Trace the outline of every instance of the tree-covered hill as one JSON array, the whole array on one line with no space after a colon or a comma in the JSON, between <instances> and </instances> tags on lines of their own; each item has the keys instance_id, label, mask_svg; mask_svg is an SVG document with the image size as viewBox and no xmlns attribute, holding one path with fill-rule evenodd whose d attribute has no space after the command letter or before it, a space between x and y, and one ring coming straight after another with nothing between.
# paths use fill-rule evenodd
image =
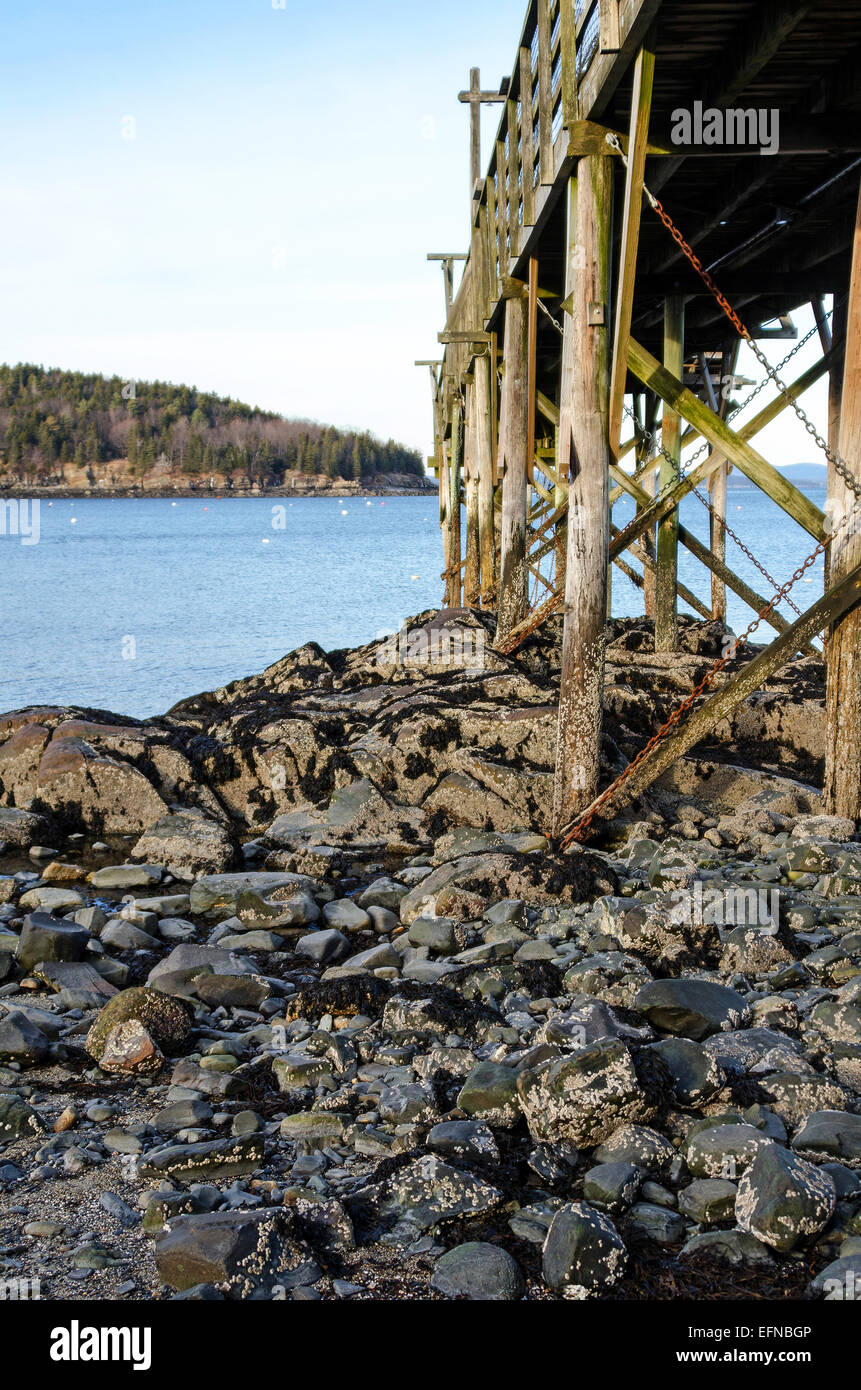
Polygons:
<instances>
[{"instance_id":1,"label":"tree-covered hill","mask_svg":"<svg viewBox=\"0 0 861 1390\"><path fill-rule=\"evenodd\" d=\"M278 484L287 471L360 481L373 475L397 473L425 477L421 456L392 440L384 442L368 433L352 433L302 420L291 420L229 399L162 382L126 382L119 378L48 369L30 364L0 365L0 482L17 479L35 484L63 483L69 474L85 470L91 485L114 460L125 474L141 479L153 471L193 479L199 475L222 475L238 486Z\"/></svg>"}]
</instances>

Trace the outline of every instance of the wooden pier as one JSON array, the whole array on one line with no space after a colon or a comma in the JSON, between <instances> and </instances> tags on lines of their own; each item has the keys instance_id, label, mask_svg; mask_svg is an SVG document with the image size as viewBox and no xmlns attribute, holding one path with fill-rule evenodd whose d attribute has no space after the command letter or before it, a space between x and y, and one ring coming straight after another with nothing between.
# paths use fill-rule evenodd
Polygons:
<instances>
[{"instance_id":1,"label":"wooden pier","mask_svg":"<svg viewBox=\"0 0 861 1390\"><path fill-rule=\"evenodd\" d=\"M825 632L828 668L826 806L833 814L861 817L861 17L861 0L531 0L509 77L494 91L483 91L478 68L460 99L471 107L469 250L431 255L443 266L446 314L440 361L429 362L433 401L434 453L445 547L445 605L494 611L497 649L513 654L552 612L564 613L553 834L564 844L586 838L595 817L619 810L782 665ZM726 679L723 660L613 788L599 789L605 629L614 565L640 584L660 652L675 650L679 599L707 618L725 619L727 588L751 607L751 622L771 627L772 645ZM827 592L807 613L782 611L793 584L749 586L730 567L726 510L727 474L735 468L781 507L786 527L808 535L812 562L825 556ZM802 413L813 455L829 465L829 508L823 513L757 450L757 435L786 409ZM821 359L805 372L770 368L759 343L785 338L787 356L800 344L792 315L812 305ZM679 502L695 488L710 507L710 545L704 545L679 523ZM680 544L711 573L711 605L704 604L678 582ZM819 431L804 412L804 393L824 376L830 379L829 421ZM501 119L486 173L482 174L479 112L486 102L500 105ZM736 363L742 341L759 354L760 382L740 379ZM636 503L636 519L619 532L612 507L624 495ZM750 386L762 405L742 427L731 424ZM456 294L454 266L465 261Z\"/></svg>"}]
</instances>

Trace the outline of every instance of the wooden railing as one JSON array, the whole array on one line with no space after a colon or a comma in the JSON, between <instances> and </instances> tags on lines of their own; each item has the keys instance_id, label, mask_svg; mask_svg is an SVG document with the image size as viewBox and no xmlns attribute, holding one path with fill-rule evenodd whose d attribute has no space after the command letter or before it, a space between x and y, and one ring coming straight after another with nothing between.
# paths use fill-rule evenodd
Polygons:
<instances>
[{"instance_id":1,"label":"wooden railing","mask_svg":"<svg viewBox=\"0 0 861 1390\"><path fill-rule=\"evenodd\" d=\"M542 204L554 183L568 147L568 126L579 117L579 92L590 76L597 57L617 53L624 32L647 0L532 0L529 5L486 176L473 203L473 226L479 226L487 242L484 298L480 302L481 318L488 319L500 295L501 283L524 250L527 232L535 225ZM464 299L459 294L446 325L447 332L466 331Z\"/></svg>"}]
</instances>

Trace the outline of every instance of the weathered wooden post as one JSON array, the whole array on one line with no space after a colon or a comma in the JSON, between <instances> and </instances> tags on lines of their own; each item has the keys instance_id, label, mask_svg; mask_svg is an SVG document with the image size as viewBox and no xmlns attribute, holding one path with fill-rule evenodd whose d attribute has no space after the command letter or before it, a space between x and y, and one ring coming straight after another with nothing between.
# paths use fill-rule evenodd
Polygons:
<instances>
[{"instance_id":1,"label":"weathered wooden post","mask_svg":"<svg viewBox=\"0 0 861 1390\"><path fill-rule=\"evenodd\" d=\"M481 596L479 525L479 482L476 466L476 409L475 378L471 374L466 381L466 406L464 440L464 468L466 507L466 541L464 585L464 602L467 607L479 607Z\"/></svg>"},{"instance_id":2,"label":"weathered wooden post","mask_svg":"<svg viewBox=\"0 0 861 1390\"><path fill-rule=\"evenodd\" d=\"M505 332L503 354L503 378L500 417L500 441L499 466L502 476L502 529L497 641L504 639L526 614L528 595L526 560L526 536L528 457L528 391L527 376L528 300L525 286L517 282L509 282L505 310Z\"/></svg>"},{"instance_id":3,"label":"weathered wooden post","mask_svg":"<svg viewBox=\"0 0 861 1390\"><path fill-rule=\"evenodd\" d=\"M829 401L828 440L830 448L840 451L841 414L847 329L847 301L835 295L830 331L823 341L823 351L833 351L832 364L829 371ZM832 496L837 477L833 464L829 462L828 478L829 496ZM830 584L832 556L830 550L826 553L825 570L826 587Z\"/></svg>"},{"instance_id":4,"label":"weathered wooden post","mask_svg":"<svg viewBox=\"0 0 861 1390\"><path fill-rule=\"evenodd\" d=\"M562 393L560 399L559 469L567 468L569 492L565 609L553 821L556 835L594 799L599 784L609 532L609 341L607 321L610 280L610 218L612 174L608 156L588 156L578 163L576 189L569 188L569 213L576 205L576 217L569 217L566 253L573 285L572 310L564 322Z\"/></svg>"},{"instance_id":5,"label":"weathered wooden post","mask_svg":"<svg viewBox=\"0 0 861 1390\"><path fill-rule=\"evenodd\" d=\"M680 520L677 507L659 523L657 547L656 612L655 646L657 653L677 650L678 529ZM684 300L680 295L668 296L665 303L664 366L680 380L684 373ZM681 462L681 417L665 404L663 415L662 438L663 446L669 458L663 455L659 475L659 490L663 491L678 475Z\"/></svg>"},{"instance_id":6,"label":"weathered wooden post","mask_svg":"<svg viewBox=\"0 0 861 1390\"><path fill-rule=\"evenodd\" d=\"M460 390L456 389L454 395L452 413L449 479L448 526L450 538L450 549L448 567L449 578L447 604L448 608L459 608L461 604L462 574L461 511L461 499L463 448L463 411Z\"/></svg>"},{"instance_id":7,"label":"weathered wooden post","mask_svg":"<svg viewBox=\"0 0 861 1390\"><path fill-rule=\"evenodd\" d=\"M496 605L497 589L497 569L494 524L494 500L493 455L491 429L491 365L489 353L486 349L476 357L474 387L475 431L475 463L478 479L478 517L482 608L491 609Z\"/></svg>"},{"instance_id":8,"label":"weathered wooden post","mask_svg":"<svg viewBox=\"0 0 861 1390\"><path fill-rule=\"evenodd\" d=\"M498 104L504 103L508 97L506 92L485 92L481 90L480 68L471 68L470 73L470 90L459 93L459 102L470 105L470 196L472 197L476 183L481 177L481 105Z\"/></svg>"},{"instance_id":9,"label":"weathered wooden post","mask_svg":"<svg viewBox=\"0 0 861 1390\"><path fill-rule=\"evenodd\" d=\"M474 344L474 387L472 408L474 412L473 467L477 480L477 494L481 606L486 609L495 608L497 593L497 564L494 525L494 477L493 400L491 391L495 389L495 351L493 337L489 344ZM495 249L490 244L490 217L487 205L478 202L473 223L471 258L473 263L473 300L472 311L475 329L483 331L491 303L495 300L497 286ZM492 188L492 179L487 182L488 197Z\"/></svg>"},{"instance_id":10,"label":"weathered wooden post","mask_svg":"<svg viewBox=\"0 0 861 1390\"><path fill-rule=\"evenodd\" d=\"M828 661L825 801L827 812L856 820L861 818L861 607L856 607L834 625L828 645ZM861 197L859 200L854 239L840 417L840 454L861 489ZM838 527L842 518L849 518L836 535L831 548L830 584L835 585L861 563L861 509L857 495L832 466L830 473L829 498L833 523Z\"/></svg>"},{"instance_id":11,"label":"weathered wooden post","mask_svg":"<svg viewBox=\"0 0 861 1390\"><path fill-rule=\"evenodd\" d=\"M645 615L654 621L656 613L656 552L655 527L651 527L644 532L641 539L645 558L644 563L643 586ZM643 412L642 425L645 433L654 437L657 425L657 399L653 392L642 393ZM644 439L637 450L636 458L638 467L642 467L653 457L654 447L652 439ZM657 473L648 484L650 491L655 494L657 483Z\"/></svg>"}]
</instances>

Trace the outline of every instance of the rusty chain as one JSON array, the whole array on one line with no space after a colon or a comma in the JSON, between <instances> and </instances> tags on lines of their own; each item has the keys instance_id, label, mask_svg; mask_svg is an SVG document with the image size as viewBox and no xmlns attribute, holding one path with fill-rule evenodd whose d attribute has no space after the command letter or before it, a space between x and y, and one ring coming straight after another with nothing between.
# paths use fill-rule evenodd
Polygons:
<instances>
[{"instance_id":1,"label":"rusty chain","mask_svg":"<svg viewBox=\"0 0 861 1390\"><path fill-rule=\"evenodd\" d=\"M778 368L772 367L748 328L726 298L661 203L644 184L643 190L652 208L739 335L748 345L765 371L768 379L773 381L807 431L832 465L847 487L857 498L861 500L861 484L854 477L849 466L836 450L831 449L780 376ZM617 135L610 131L606 136L606 142L618 152L627 168L628 162Z\"/></svg>"}]
</instances>

